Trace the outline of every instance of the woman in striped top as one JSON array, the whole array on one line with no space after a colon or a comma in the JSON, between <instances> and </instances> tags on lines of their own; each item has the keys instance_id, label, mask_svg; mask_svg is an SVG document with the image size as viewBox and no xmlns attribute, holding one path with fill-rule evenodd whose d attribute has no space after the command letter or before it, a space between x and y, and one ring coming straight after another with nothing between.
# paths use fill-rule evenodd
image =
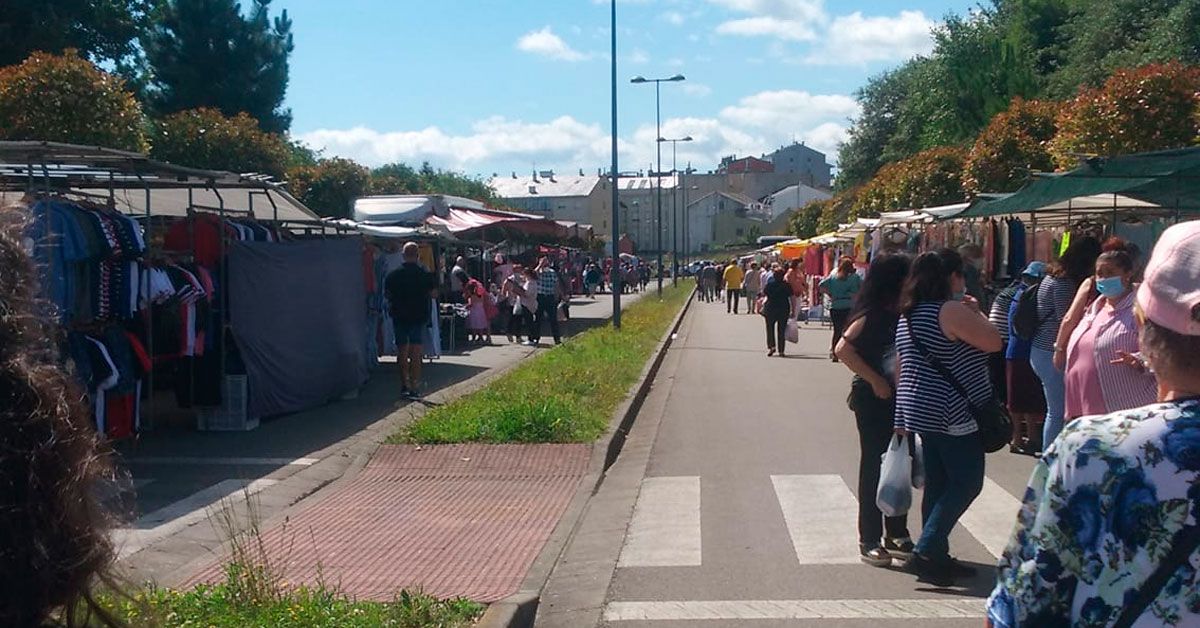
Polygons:
<instances>
[{"instance_id":1,"label":"woman in striped top","mask_svg":"<svg viewBox=\"0 0 1200 628\"><path fill-rule=\"evenodd\" d=\"M1047 447L1058 435L1062 428L1065 409L1065 391L1064 372L1054 365L1054 354L1065 351L1067 347L1055 344L1061 325L1070 308L1080 284L1092 274L1096 260L1101 252L1100 244L1095 238L1085 237L1074 241L1055 264L1051 265L1048 275L1040 284L1037 295L1039 327L1034 339L1030 355L1030 363L1035 373L1041 381L1047 406L1043 430L1043 447Z\"/></svg>"},{"instance_id":2,"label":"woman in striped top","mask_svg":"<svg viewBox=\"0 0 1200 628\"><path fill-rule=\"evenodd\" d=\"M896 344L900 366L894 426L898 433L918 433L923 442L926 479L922 507L923 531L906 569L918 576L918 580L945 587L957 577L970 577L975 571L957 562L949 553L948 536L959 519L983 487L985 452L970 408L985 403L994 395L988 372L988 354L1002 350L1002 337L981 312L977 300L966 295L962 258L955 251L947 250L918 256L905 287L902 315L897 327ZM946 380L930 360L938 361L967 393L968 400L956 391L955 385Z\"/></svg>"},{"instance_id":3,"label":"woman in striped top","mask_svg":"<svg viewBox=\"0 0 1200 628\"><path fill-rule=\"evenodd\" d=\"M1066 390L1065 417L1070 420L1083 416L1102 415L1147 405L1156 401L1158 391L1157 380L1139 357L1138 330L1134 316L1134 264L1132 256L1126 250L1112 250L1102 254L1096 263L1095 285L1101 296L1088 307L1081 322L1072 335L1068 346L1065 378Z\"/></svg>"}]
</instances>

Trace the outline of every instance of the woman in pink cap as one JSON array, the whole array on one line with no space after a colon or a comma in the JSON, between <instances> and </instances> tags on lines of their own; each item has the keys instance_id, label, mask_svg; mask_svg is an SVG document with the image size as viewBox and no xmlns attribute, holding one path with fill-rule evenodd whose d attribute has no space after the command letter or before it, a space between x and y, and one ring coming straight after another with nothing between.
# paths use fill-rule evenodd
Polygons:
<instances>
[{"instance_id":1,"label":"woman in pink cap","mask_svg":"<svg viewBox=\"0 0 1200 628\"><path fill-rule=\"evenodd\" d=\"M1200 574L1194 567L1200 545L1200 220L1168 228L1158 243L1135 298L1144 365L1158 377L1158 403L1074 421L1065 428L1035 467L1011 541L999 563L998 584L988 602L989 621L999 628L1030 625L1155 626L1200 626L1200 608L1194 602Z\"/></svg>"}]
</instances>

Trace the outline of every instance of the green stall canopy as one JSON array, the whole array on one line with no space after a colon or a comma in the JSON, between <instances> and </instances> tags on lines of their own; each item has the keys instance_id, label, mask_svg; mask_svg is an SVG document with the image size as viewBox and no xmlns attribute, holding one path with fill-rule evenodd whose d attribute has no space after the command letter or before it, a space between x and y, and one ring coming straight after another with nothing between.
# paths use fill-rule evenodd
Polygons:
<instances>
[{"instance_id":1,"label":"green stall canopy","mask_svg":"<svg viewBox=\"0 0 1200 628\"><path fill-rule=\"evenodd\" d=\"M1043 175L1014 194L994 199L983 197L977 199L957 218L994 216L1044 211L1050 208L1061 210L1063 204L1073 199L1113 194L1114 206L1119 206L1118 199L1132 200L1139 206L1151 205L1162 209L1189 212L1200 212L1200 147L1103 158L1091 158L1078 168L1069 172Z\"/></svg>"}]
</instances>

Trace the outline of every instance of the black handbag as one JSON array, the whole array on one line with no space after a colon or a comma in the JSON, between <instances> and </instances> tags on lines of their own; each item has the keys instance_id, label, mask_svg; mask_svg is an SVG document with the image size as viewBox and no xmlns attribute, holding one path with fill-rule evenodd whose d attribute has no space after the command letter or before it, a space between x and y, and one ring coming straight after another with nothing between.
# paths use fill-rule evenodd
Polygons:
<instances>
[{"instance_id":1,"label":"black handbag","mask_svg":"<svg viewBox=\"0 0 1200 628\"><path fill-rule=\"evenodd\" d=\"M972 402L967 391L947 368L931 354L912 331L911 320L908 320L910 332L909 336L917 350L925 359L941 376L967 403L971 415L978 427L984 449L988 453L993 453L1002 449L1010 443L1012 436L1012 420L1007 406L994 396L982 405L977 405Z\"/></svg>"}]
</instances>

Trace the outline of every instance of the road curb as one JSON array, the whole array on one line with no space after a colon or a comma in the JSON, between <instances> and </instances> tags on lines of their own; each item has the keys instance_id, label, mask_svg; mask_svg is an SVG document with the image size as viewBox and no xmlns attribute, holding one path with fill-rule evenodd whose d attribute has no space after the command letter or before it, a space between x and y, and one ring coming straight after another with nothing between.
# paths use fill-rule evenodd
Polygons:
<instances>
[{"instance_id":1,"label":"road curb","mask_svg":"<svg viewBox=\"0 0 1200 628\"><path fill-rule=\"evenodd\" d=\"M529 569L519 592L489 606L475 628L529 628L533 626L541 596L554 568L581 522L588 503L602 485L606 473L620 454L629 432L649 393L660 368L677 333L695 298L694 290L689 296L655 348L653 353L633 387L633 394L627 397L615 410L605 434L593 444L588 471L581 481L571 501L542 550Z\"/></svg>"}]
</instances>

